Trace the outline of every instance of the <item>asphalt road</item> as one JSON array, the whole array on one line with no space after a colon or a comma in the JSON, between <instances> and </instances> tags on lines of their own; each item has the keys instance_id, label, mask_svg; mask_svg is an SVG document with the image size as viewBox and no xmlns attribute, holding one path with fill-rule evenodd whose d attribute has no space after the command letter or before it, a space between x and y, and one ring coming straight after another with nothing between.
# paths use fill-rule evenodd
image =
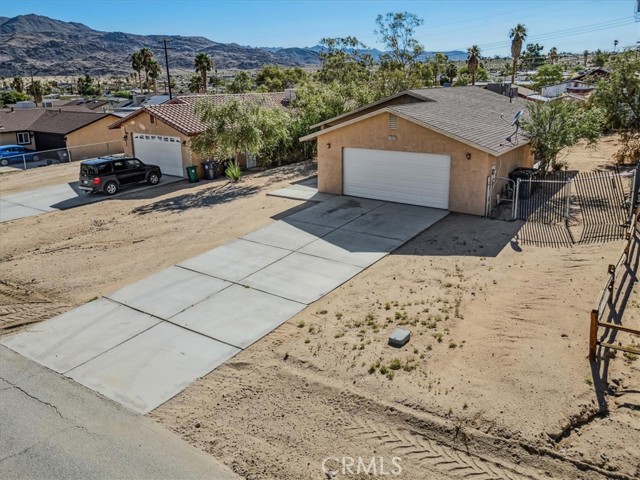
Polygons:
<instances>
[{"instance_id":1,"label":"asphalt road","mask_svg":"<svg viewBox=\"0 0 640 480\"><path fill-rule=\"evenodd\" d=\"M206 479L219 480L240 478L214 459L191 447L174 434L164 429L150 419L133 413L64 377L21 356L0 345L0 478L9 480L18 479L109 479L154 479Z\"/></svg>"}]
</instances>

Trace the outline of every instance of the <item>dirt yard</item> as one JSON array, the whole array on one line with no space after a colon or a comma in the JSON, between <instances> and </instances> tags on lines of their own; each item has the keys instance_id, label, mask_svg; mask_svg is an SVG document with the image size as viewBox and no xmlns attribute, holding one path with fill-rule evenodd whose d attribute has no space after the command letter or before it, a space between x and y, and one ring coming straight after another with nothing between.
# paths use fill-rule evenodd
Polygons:
<instances>
[{"instance_id":1,"label":"dirt yard","mask_svg":"<svg viewBox=\"0 0 640 480\"><path fill-rule=\"evenodd\" d=\"M640 360L621 355L607 361L607 372L592 370L586 357L589 313L606 276L607 264L617 261L623 242L556 248L522 245L517 238L521 224L453 214L319 301L155 411L150 415L191 443L217 457L248 479L279 479L372 478L371 473L405 479L494 478L564 479L633 478L640 476ZM171 186L129 195L104 203L0 224L1 317L6 331L54 315L261 226L300 204L296 201L266 197L265 192L312 173L312 164L252 176L235 186L219 183ZM595 151L576 146L567 158L571 169L590 170L605 168L614 140L607 140ZM627 303L624 323L640 325L640 297L636 284ZM400 350L387 346L387 335L398 325L412 331L411 341ZM21 174L0 175L0 192L17 188Z\"/></svg>"}]
</instances>

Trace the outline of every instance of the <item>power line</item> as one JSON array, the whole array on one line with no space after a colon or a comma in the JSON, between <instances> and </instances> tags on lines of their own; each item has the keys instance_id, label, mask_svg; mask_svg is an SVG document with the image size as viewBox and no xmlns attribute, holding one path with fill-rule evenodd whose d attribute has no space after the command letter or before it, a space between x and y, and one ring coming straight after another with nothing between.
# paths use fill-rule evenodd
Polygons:
<instances>
[{"instance_id":1,"label":"power line","mask_svg":"<svg viewBox=\"0 0 640 480\"><path fill-rule=\"evenodd\" d=\"M527 43L535 43L562 38L570 36L575 36L618 27L634 23L634 19L624 18L604 22L558 31L545 33L527 38ZM496 42L479 45L482 50L489 51L511 46L511 40L506 40L504 41ZM463 51L463 48L458 49Z\"/></svg>"}]
</instances>

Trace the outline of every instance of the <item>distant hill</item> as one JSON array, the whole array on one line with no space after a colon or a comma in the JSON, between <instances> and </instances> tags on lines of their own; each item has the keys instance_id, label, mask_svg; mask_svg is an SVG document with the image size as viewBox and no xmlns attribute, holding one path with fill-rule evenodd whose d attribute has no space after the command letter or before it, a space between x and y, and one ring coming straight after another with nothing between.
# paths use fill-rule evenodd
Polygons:
<instances>
[{"instance_id":1,"label":"distant hill","mask_svg":"<svg viewBox=\"0 0 640 480\"><path fill-rule=\"evenodd\" d=\"M120 75L132 73L128 57L132 52L148 46L159 60L163 59L162 40L166 37L170 42L170 63L173 68L192 69L196 53L205 52L211 55L218 69L258 69L264 64L276 64L284 66L318 65L318 53L309 49L293 48L283 48L276 51L215 42L203 37L148 35L144 36L120 32L103 32L94 30L82 24L57 20L33 14L11 18L0 17L0 76L28 75L32 68L35 75L77 75L87 73L94 75Z\"/></svg>"},{"instance_id":2,"label":"distant hill","mask_svg":"<svg viewBox=\"0 0 640 480\"><path fill-rule=\"evenodd\" d=\"M170 66L177 69L192 70L195 55L200 52L209 53L213 59L217 69L258 69L264 64L275 64L287 67L298 66L312 66L320 64L319 53L323 51L323 46L295 48L267 47L254 47L220 43L201 37L150 35L138 35L120 32L103 32L92 29L80 23L59 21L45 16L30 14L12 18L0 17L0 77L29 76L32 70L35 75L75 76L86 73L93 75L127 75L132 73L128 57L131 53L144 47L149 47L163 64L162 39L170 40ZM459 51L444 52L452 60L466 59L466 53ZM377 60L383 52L376 49L366 50ZM424 57L432 57L436 52L426 52Z\"/></svg>"}]
</instances>

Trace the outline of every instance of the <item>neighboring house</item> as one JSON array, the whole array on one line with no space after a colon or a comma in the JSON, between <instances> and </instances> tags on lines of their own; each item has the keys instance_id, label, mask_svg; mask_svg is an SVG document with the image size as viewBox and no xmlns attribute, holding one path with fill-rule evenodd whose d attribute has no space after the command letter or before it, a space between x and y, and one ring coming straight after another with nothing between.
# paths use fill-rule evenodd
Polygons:
<instances>
[{"instance_id":1,"label":"neighboring house","mask_svg":"<svg viewBox=\"0 0 640 480\"><path fill-rule=\"evenodd\" d=\"M516 113L524 108L523 103L478 87L460 87L410 90L315 125L320 130L300 139L300 141L317 140L318 183L319 191L439 208L468 214L485 215L495 204L495 199L489 196L487 186L492 176L504 178L517 167L532 167L533 159L528 141L522 133L515 135L516 127L510 124Z\"/></svg>"},{"instance_id":2,"label":"neighboring house","mask_svg":"<svg viewBox=\"0 0 640 480\"><path fill-rule=\"evenodd\" d=\"M18 109L12 107L8 108L0 109L0 145L12 145L17 144L29 149L36 150L35 135L31 128L32 123L36 120L44 113L44 109L28 108L30 109Z\"/></svg>"},{"instance_id":3,"label":"neighboring house","mask_svg":"<svg viewBox=\"0 0 640 480\"><path fill-rule=\"evenodd\" d=\"M609 77L609 70L602 68L594 68L582 74L578 75L559 84L545 87L542 88L542 95L546 97L556 97L566 93L587 96L595 89L595 83L600 79Z\"/></svg>"},{"instance_id":4,"label":"neighboring house","mask_svg":"<svg viewBox=\"0 0 640 480\"><path fill-rule=\"evenodd\" d=\"M75 109L70 110L61 108L57 109L34 108L28 109L10 109L0 109L0 144L19 144L31 149L42 151L68 148L72 160L88 158L107 154L122 153L122 139L119 133L108 128L118 117L108 114Z\"/></svg>"},{"instance_id":5,"label":"neighboring house","mask_svg":"<svg viewBox=\"0 0 640 480\"><path fill-rule=\"evenodd\" d=\"M158 164L164 174L185 177L185 167L193 165L198 166L201 162L193 158L189 147L191 138L205 131L206 127L195 114L195 104L200 101L209 101L220 106L231 99L238 99L263 103L267 106L285 108L291 98L284 92L276 93L256 93L225 95L191 95L177 97L166 103L155 105L144 105L139 109L111 125L110 129L119 129L125 142L125 154L139 158L144 162ZM248 168L255 166L255 159L247 159L243 155L238 158L241 166Z\"/></svg>"}]
</instances>

